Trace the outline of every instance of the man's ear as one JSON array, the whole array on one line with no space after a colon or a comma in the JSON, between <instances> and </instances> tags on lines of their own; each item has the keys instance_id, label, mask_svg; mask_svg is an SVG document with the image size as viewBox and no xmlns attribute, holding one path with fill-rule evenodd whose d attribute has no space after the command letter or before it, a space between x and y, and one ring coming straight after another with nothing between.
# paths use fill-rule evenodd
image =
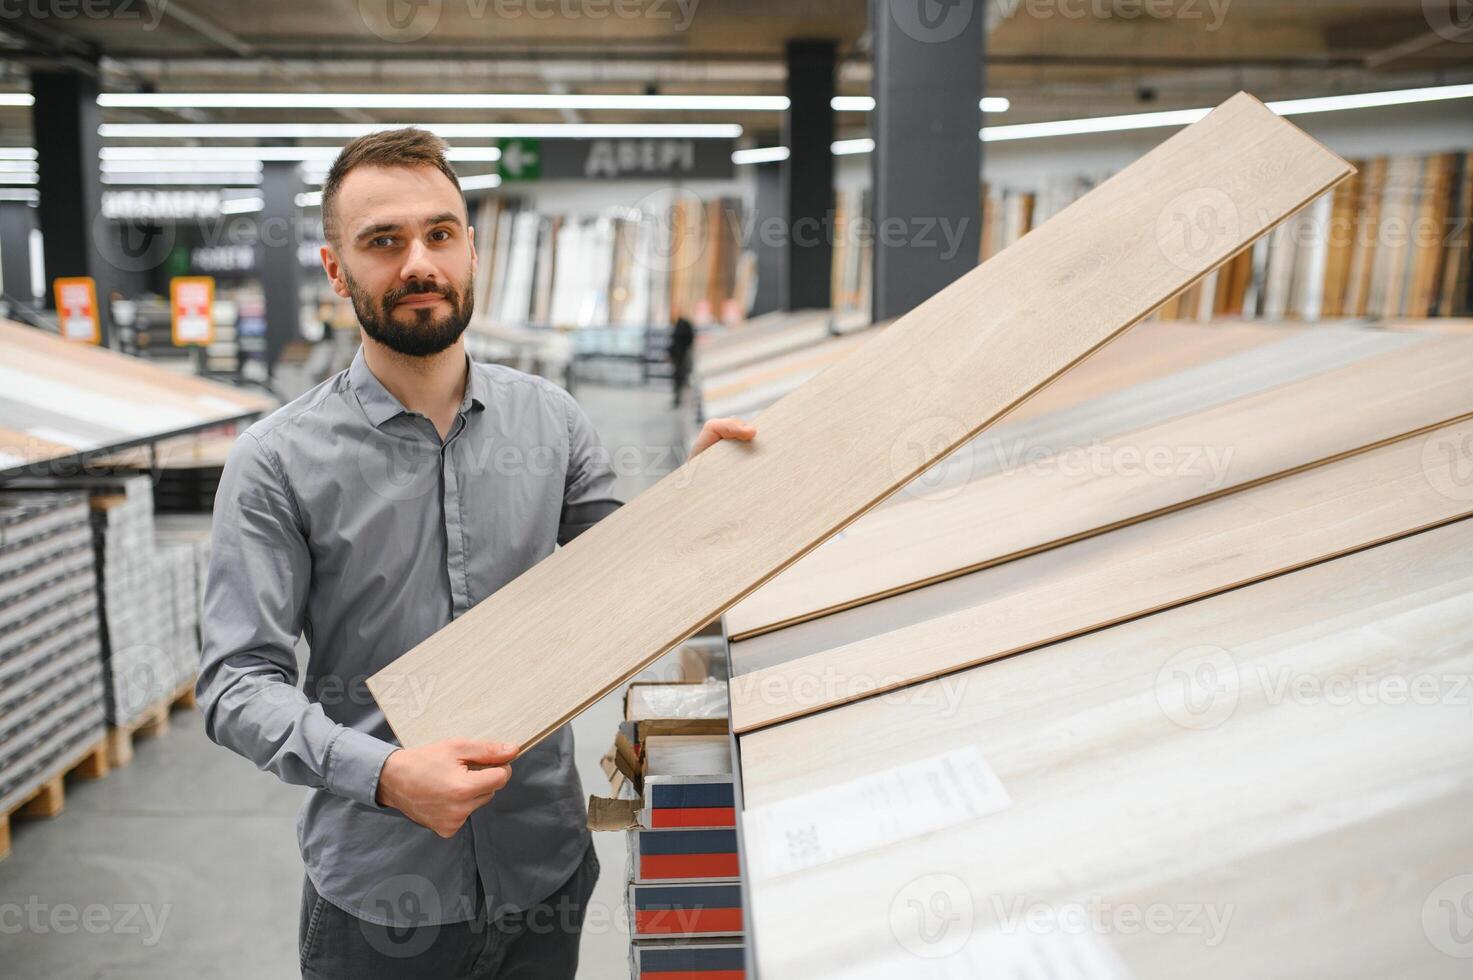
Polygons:
<instances>
[{"instance_id":1,"label":"man's ear","mask_svg":"<svg viewBox=\"0 0 1473 980\"><path fill-rule=\"evenodd\" d=\"M342 273L341 264L339 259L331 247L325 245L320 248L320 257L323 267L335 293L344 298L350 298L350 293Z\"/></svg>"},{"instance_id":2,"label":"man's ear","mask_svg":"<svg viewBox=\"0 0 1473 980\"><path fill-rule=\"evenodd\" d=\"M467 233L469 245L471 262L471 281L475 281L476 273L478 266L478 256L475 245L475 225L468 223L467 228Z\"/></svg>"}]
</instances>

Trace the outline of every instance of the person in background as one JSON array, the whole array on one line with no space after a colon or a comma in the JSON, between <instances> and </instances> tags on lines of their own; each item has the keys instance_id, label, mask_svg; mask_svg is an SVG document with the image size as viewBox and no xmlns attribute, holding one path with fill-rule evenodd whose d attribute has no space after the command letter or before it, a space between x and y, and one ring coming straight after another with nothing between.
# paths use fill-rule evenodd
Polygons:
<instances>
[{"instance_id":1,"label":"person in background","mask_svg":"<svg viewBox=\"0 0 1473 980\"><path fill-rule=\"evenodd\" d=\"M673 370L673 407L679 407L682 394L688 382L691 369L692 351L695 334L693 326L687 318L681 315L674 321L672 338L669 350L669 355Z\"/></svg>"}]
</instances>

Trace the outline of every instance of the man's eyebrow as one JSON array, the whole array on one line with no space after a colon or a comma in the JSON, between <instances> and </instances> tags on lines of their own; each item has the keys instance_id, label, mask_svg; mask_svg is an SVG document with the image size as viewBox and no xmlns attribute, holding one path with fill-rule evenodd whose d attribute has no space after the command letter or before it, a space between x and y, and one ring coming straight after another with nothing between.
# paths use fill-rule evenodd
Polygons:
<instances>
[{"instance_id":1,"label":"man's eyebrow","mask_svg":"<svg viewBox=\"0 0 1473 980\"><path fill-rule=\"evenodd\" d=\"M385 233L399 231L403 226L401 222L395 221L379 223L365 227L354 236L354 241L361 241ZM430 217L424 223L430 226L449 223L459 226L463 223L458 215L451 211L446 211Z\"/></svg>"}]
</instances>

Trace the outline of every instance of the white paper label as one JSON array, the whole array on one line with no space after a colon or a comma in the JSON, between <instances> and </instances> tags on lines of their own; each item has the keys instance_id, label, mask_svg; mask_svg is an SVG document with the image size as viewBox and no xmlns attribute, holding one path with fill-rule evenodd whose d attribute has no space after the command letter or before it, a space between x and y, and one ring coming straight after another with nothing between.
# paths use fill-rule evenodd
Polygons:
<instances>
[{"instance_id":1,"label":"white paper label","mask_svg":"<svg viewBox=\"0 0 1473 980\"><path fill-rule=\"evenodd\" d=\"M888 844L910 839L1006 809L1012 800L976 746L968 746L777 802L744 810L743 821L751 873L755 881L803 870Z\"/></svg>"}]
</instances>

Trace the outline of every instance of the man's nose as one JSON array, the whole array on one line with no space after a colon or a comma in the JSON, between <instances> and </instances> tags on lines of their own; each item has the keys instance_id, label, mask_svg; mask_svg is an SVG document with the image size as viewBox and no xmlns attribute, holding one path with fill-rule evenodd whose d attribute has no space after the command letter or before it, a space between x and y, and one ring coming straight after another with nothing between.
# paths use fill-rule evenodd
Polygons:
<instances>
[{"instance_id":1,"label":"man's nose","mask_svg":"<svg viewBox=\"0 0 1473 980\"><path fill-rule=\"evenodd\" d=\"M416 240L409 245L400 274L401 280L434 280L436 276L436 270L429 253L423 242Z\"/></svg>"}]
</instances>

